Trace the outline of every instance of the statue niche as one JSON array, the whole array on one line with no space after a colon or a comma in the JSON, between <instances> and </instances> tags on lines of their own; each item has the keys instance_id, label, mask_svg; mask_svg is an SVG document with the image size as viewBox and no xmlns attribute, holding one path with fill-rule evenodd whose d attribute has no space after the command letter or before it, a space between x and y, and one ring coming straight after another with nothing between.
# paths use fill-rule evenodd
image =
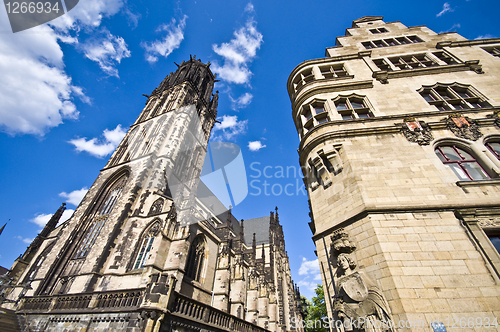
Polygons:
<instances>
[{"instance_id":1,"label":"statue niche","mask_svg":"<svg viewBox=\"0 0 500 332\"><path fill-rule=\"evenodd\" d=\"M350 240L348 235L342 228L333 234L330 252L331 264L338 267L335 276L335 294L333 299L334 315L338 327L342 322L342 328L339 330L356 332L361 331L394 331L390 309L381 291L376 284L368 276L364 271L360 270L351 254L356 250L355 244Z\"/></svg>"}]
</instances>

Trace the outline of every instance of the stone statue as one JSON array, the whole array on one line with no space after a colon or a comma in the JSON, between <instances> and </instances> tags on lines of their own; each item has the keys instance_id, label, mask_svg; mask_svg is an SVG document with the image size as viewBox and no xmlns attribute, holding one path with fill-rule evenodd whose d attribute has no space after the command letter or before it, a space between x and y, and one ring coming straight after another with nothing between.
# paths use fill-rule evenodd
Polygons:
<instances>
[{"instance_id":1,"label":"stone statue","mask_svg":"<svg viewBox=\"0 0 500 332\"><path fill-rule=\"evenodd\" d=\"M333 235L331 250L331 259L336 261L331 263L338 268L335 276L336 292L334 299L334 311L336 322L338 329L342 325L339 331L393 331L394 329L390 309L381 291L378 287L363 271L358 269L356 263L351 255L356 248L354 244L348 239L348 235L342 229Z\"/></svg>"}]
</instances>

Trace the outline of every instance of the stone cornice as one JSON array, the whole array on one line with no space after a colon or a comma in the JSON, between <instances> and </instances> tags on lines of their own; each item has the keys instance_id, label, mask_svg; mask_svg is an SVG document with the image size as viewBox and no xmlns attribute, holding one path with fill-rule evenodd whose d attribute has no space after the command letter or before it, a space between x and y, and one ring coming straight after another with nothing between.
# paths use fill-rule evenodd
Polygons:
<instances>
[{"instance_id":1,"label":"stone cornice","mask_svg":"<svg viewBox=\"0 0 500 332\"><path fill-rule=\"evenodd\" d=\"M367 204L352 215L348 215L343 218L344 220L332 226L317 233L312 236L313 241L317 241L323 236L331 234L333 229L344 228L349 225L372 214L383 214L388 213L392 214L399 213L411 213L434 212L446 212L466 211L469 209L474 209L470 211L474 211L486 208L490 209L490 215L499 213L498 208L500 204L500 199L485 199L459 200L455 200L447 202L413 205L404 205L406 206L386 204L388 205L379 204L381 205Z\"/></svg>"},{"instance_id":2,"label":"stone cornice","mask_svg":"<svg viewBox=\"0 0 500 332\"><path fill-rule=\"evenodd\" d=\"M299 144L299 158L301 159L311 151L316 146L327 139L351 137L383 134L400 133L405 117L413 117L417 116L417 120L423 121L431 117L433 118L437 117L444 118L451 114L456 113L455 109L450 111L430 112L424 112L416 114L402 114L369 118L365 119L330 121L317 126L307 133L302 139ZM314 135L319 129L329 126L338 128L344 125L352 124L353 123L373 123L373 127L369 128L361 128L339 129L316 136L312 139L308 140L309 137ZM462 110L462 115L467 115L481 113L488 113L500 108L499 106L489 108ZM425 122L434 130L446 129L446 122L440 121ZM486 117L478 119L474 119L481 125L493 125L495 120L493 118ZM381 125L380 122L387 122Z\"/></svg>"},{"instance_id":3,"label":"stone cornice","mask_svg":"<svg viewBox=\"0 0 500 332\"><path fill-rule=\"evenodd\" d=\"M318 94L325 93L338 92L354 90L366 89L373 88L373 80L365 80L361 81L352 81L340 83L334 86L330 85L322 85L314 87L308 89L301 95L295 98L295 99L292 103L293 116L295 117L298 111L297 106L305 102L308 98L313 97ZM314 81L317 82L322 82L320 81Z\"/></svg>"},{"instance_id":4,"label":"stone cornice","mask_svg":"<svg viewBox=\"0 0 500 332\"><path fill-rule=\"evenodd\" d=\"M498 185L500 184L500 180L498 179L487 179L487 180L467 181L458 181L456 182L457 186L462 187L478 187L488 185Z\"/></svg>"},{"instance_id":5,"label":"stone cornice","mask_svg":"<svg viewBox=\"0 0 500 332\"><path fill-rule=\"evenodd\" d=\"M292 71L288 78L287 83L287 87L290 98L292 98L293 94L292 78L301 70L306 66L315 65L319 65L349 60L360 59L366 56L371 56L371 50L365 50L367 51L362 51L355 53L344 55L307 60L296 66Z\"/></svg>"},{"instance_id":6,"label":"stone cornice","mask_svg":"<svg viewBox=\"0 0 500 332\"><path fill-rule=\"evenodd\" d=\"M445 47L456 47L469 46L482 45L489 44L500 43L500 38L491 38L489 39L470 40L462 41L447 41L439 42L436 44L436 48L441 49Z\"/></svg>"},{"instance_id":7,"label":"stone cornice","mask_svg":"<svg viewBox=\"0 0 500 332\"><path fill-rule=\"evenodd\" d=\"M408 70L388 71L374 71L372 77L381 81L389 79L402 78L407 77L438 74L452 72L472 70L474 65L478 65L479 61L478 60L474 61L469 61L465 63L453 65L436 66L432 67L420 68Z\"/></svg>"}]
</instances>

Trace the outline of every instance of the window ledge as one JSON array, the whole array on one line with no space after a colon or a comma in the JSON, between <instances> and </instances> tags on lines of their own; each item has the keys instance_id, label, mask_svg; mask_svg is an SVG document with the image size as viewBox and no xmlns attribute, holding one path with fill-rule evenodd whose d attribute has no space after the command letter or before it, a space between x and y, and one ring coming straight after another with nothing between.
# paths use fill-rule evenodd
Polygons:
<instances>
[{"instance_id":1,"label":"window ledge","mask_svg":"<svg viewBox=\"0 0 500 332\"><path fill-rule=\"evenodd\" d=\"M353 79L354 77L354 75L353 75L347 74L349 75L339 77L325 78L314 79L310 81L307 82L296 89L295 94L298 95L305 87L310 85L314 83L320 83L328 81L340 81L348 79Z\"/></svg>"},{"instance_id":2,"label":"window ledge","mask_svg":"<svg viewBox=\"0 0 500 332\"><path fill-rule=\"evenodd\" d=\"M406 69L391 71L374 71L372 77L380 81L386 81L389 79L391 79L424 75L437 74L449 72L464 71L471 70L476 72L474 65L478 64L459 63L461 64L443 65L411 69Z\"/></svg>"},{"instance_id":3,"label":"window ledge","mask_svg":"<svg viewBox=\"0 0 500 332\"><path fill-rule=\"evenodd\" d=\"M458 181L456 182L457 186L462 187L469 186L473 186L492 185L499 185L500 183L500 179L488 179L487 180L483 180L463 181Z\"/></svg>"}]
</instances>

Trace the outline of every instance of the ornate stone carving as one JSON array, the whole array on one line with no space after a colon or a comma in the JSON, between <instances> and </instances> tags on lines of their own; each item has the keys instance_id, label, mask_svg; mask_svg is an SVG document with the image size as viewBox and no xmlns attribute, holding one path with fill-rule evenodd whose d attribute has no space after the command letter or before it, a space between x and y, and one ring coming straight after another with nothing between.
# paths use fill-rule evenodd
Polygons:
<instances>
[{"instance_id":1,"label":"ornate stone carving","mask_svg":"<svg viewBox=\"0 0 500 332\"><path fill-rule=\"evenodd\" d=\"M468 61L465 61L465 63L470 69L478 74L484 74L484 71L482 70L482 66L483 65L479 64L479 60L472 60Z\"/></svg>"},{"instance_id":2,"label":"ornate stone carving","mask_svg":"<svg viewBox=\"0 0 500 332\"><path fill-rule=\"evenodd\" d=\"M500 227L500 218L490 218L486 219L480 219L478 220L479 226L483 228L486 227Z\"/></svg>"},{"instance_id":3,"label":"ornate stone carving","mask_svg":"<svg viewBox=\"0 0 500 332\"><path fill-rule=\"evenodd\" d=\"M148 234L150 236L157 236L160 230L160 222L157 222L149 229Z\"/></svg>"},{"instance_id":4,"label":"ornate stone carving","mask_svg":"<svg viewBox=\"0 0 500 332\"><path fill-rule=\"evenodd\" d=\"M402 132L408 141L413 143L417 143L420 145L429 145L432 140L434 139L432 135L431 130L428 124L421 122L417 121L414 117L409 117L404 119L404 123L402 127Z\"/></svg>"},{"instance_id":5,"label":"ornate stone carving","mask_svg":"<svg viewBox=\"0 0 500 332\"><path fill-rule=\"evenodd\" d=\"M376 79L382 83L383 84L388 84L388 76L389 76L387 71L377 71L372 74L372 77Z\"/></svg>"},{"instance_id":6,"label":"ornate stone carving","mask_svg":"<svg viewBox=\"0 0 500 332\"><path fill-rule=\"evenodd\" d=\"M335 146L326 146L315 152L308 161L309 167L306 171L304 182L306 184L310 184L311 189L314 190L318 188L320 184L326 189L332 184L332 175L334 176L342 172L343 168L342 161Z\"/></svg>"},{"instance_id":7,"label":"ornate stone carving","mask_svg":"<svg viewBox=\"0 0 500 332\"><path fill-rule=\"evenodd\" d=\"M349 238L348 234L342 229L332 235L331 253L332 265L338 267L334 277L336 286L335 293L333 298L334 318L340 320L346 331L393 331L392 316L388 305L381 291L373 281L367 276L365 272L359 269L355 261L351 255L356 249L355 245Z\"/></svg>"},{"instance_id":8,"label":"ornate stone carving","mask_svg":"<svg viewBox=\"0 0 500 332\"><path fill-rule=\"evenodd\" d=\"M483 135L480 131L477 121L465 116L463 116L459 113L455 113L450 115L444 120L448 129L453 132L454 135L458 137L475 141Z\"/></svg>"},{"instance_id":9,"label":"ornate stone carving","mask_svg":"<svg viewBox=\"0 0 500 332\"><path fill-rule=\"evenodd\" d=\"M148 216L153 215L155 215L161 213L163 208L164 202L165 201L161 198L158 198L152 205L148 214Z\"/></svg>"},{"instance_id":10,"label":"ornate stone carving","mask_svg":"<svg viewBox=\"0 0 500 332\"><path fill-rule=\"evenodd\" d=\"M489 115L486 116L494 119L494 122L497 127L500 128L500 110L495 110L493 114Z\"/></svg>"}]
</instances>

